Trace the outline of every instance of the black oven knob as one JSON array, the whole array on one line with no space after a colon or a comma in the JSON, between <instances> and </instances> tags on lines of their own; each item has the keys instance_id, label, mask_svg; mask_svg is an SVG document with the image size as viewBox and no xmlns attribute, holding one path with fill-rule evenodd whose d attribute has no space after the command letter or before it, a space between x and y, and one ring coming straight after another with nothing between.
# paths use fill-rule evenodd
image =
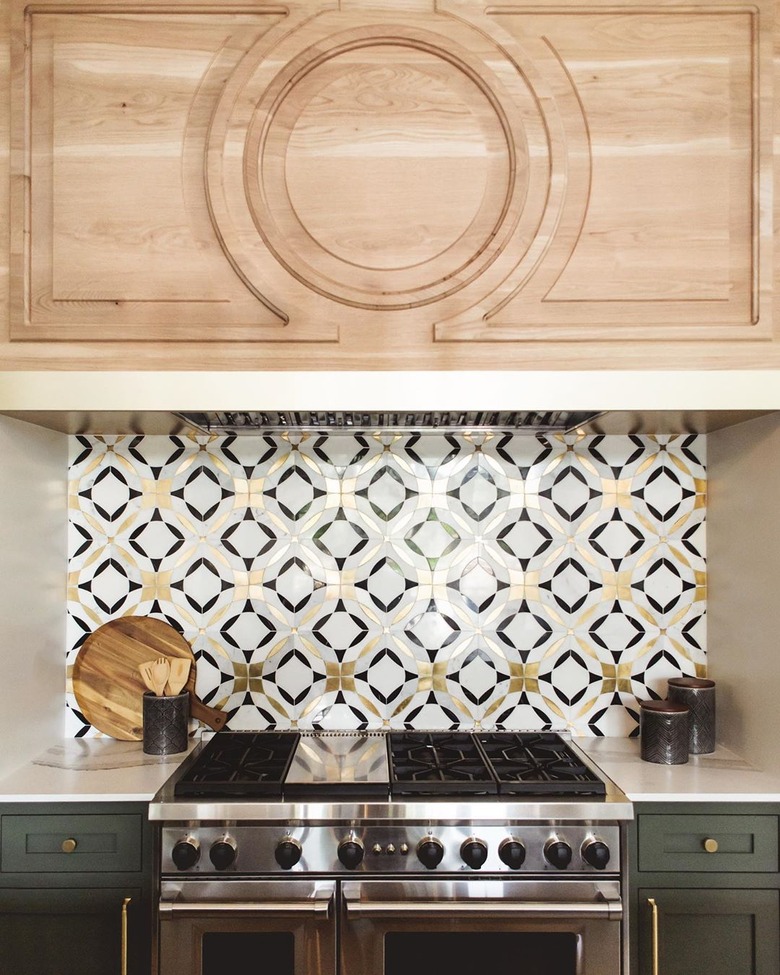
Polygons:
<instances>
[{"instance_id":1,"label":"black oven knob","mask_svg":"<svg viewBox=\"0 0 780 975\"><path fill-rule=\"evenodd\" d=\"M511 869L516 870L521 868L526 858L526 850L525 846L520 840L508 838L503 840L499 847L499 857L502 862Z\"/></svg>"},{"instance_id":2,"label":"black oven knob","mask_svg":"<svg viewBox=\"0 0 780 975\"><path fill-rule=\"evenodd\" d=\"M187 837L176 842L172 849L171 856L174 863L179 870L185 870L192 867L198 862L200 855L200 850L198 842L194 837Z\"/></svg>"},{"instance_id":3,"label":"black oven knob","mask_svg":"<svg viewBox=\"0 0 780 975\"><path fill-rule=\"evenodd\" d=\"M434 869L442 861L444 854L444 848L441 842L433 836L427 837L420 841L417 848L417 855L420 862L428 869Z\"/></svg>"},{"instance_id":4,"label":"black oven knob","mask_svg":"<svg viewBox=\"0 0 780 975\"><path fill-rule=\"evenodd\" d=\"M356 869L362 861L364 856L364 847L362 841L354 836L340 841L337 852L338 858L342 865L351 870Z\"/></svg>"},{"instance_id":5,"label":"black oven knob","mask_svg":"<svg viewBox=\"0 0 780 975\"><path fill-rule=\"evenodd\" d=\"M584 861L596 869L601 870L605 869L610 859L610 850L606 843L600 840L593 838L584 842L581 851Z\"/></svg>"},{"instance_id":6,"label":"black oven knob","mask_svg":"<svg viewBox=\"0 0 780 975\"><path fill-rule=\"evenodd\" d=\"M281 841L276 847L274 855L277 863L282 869L289 870L300 861L302 854L302 848L300 843L293 838L287 837Z\"/></svg>"},{"instance_id":7,"label":"black oven knob","mask_svg":"<svg viewBox=\"0 0 780 975\"><path fill-rule=\"evenodd\" d=\"M562 840L555 838L550 838L544 846L544 855L546 859L550 864L558 869L564 869L570 864L572 857L572 850L569 844Z\"/></svg>"},{"instance_id":8,"label":"black oven knob","mask_svg":"<svg viewBox=\"0 0 780 975\"><path fill-rule=\"evenodd\" d=\"M224 870L231 866L236 858L237 851L235 842L231 838L226 836L212 844L209 853L209 857L214 867L218 870Z\"/></svg>"},{"instance_id":9,"label":"black oven knob","mask_svg":"<svg viewBox=\"0 0 780 975\"><path fill-rule=\"evenodd\" d=\"M461 845L460 852L462 860L470 867L474 869L480 869L482 865L486 862L488 854L488 849L486 844L483 840L476 838L469 838Z\"/></svg>"}]
</instances>

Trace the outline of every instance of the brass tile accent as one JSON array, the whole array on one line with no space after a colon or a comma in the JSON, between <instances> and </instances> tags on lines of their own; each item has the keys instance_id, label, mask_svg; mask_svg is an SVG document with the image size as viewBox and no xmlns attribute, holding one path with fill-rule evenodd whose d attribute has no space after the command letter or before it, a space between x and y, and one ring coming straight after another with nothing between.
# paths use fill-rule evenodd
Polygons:
<instances>
[{"instance_id":1,"label":"brass tile accent","mask_svg":"<svg viewBox=\"0 0 780 975\"><path fill-rule=\"evenodd\" d=\"M528 437L463 435L332 437L317 435L292 443L285 437L136 436L71 438L71 462L68 591L68 668L89 632L110 618L135 612L177 621L196 653L199 695L230 712L233 727L438 727L557 727L582 735L636 733L639 700L664 695L668 677L706 675L706 497L705 438L697 435ZM68 687L68 728L75 735L94 732L81 720Z\"/></svg>"}]
</instances>

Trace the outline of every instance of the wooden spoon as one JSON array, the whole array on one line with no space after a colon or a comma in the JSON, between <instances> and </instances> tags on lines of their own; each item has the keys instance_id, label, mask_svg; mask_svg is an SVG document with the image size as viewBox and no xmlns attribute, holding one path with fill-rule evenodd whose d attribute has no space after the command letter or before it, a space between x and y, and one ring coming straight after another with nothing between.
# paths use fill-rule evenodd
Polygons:
<instances>
[{"instance_id":1,"label":"wooden spoon","mask_svg":"<svg viewBox=\"0 0 780 975\"><path fill-rule=\"evenodd\" d=\"M190 660L183 658L170 658L169 663L170 669L168 681L165 690L166 695L178 695L182 690L188 678L191 664Z\"/></svg>"}]
</instances>

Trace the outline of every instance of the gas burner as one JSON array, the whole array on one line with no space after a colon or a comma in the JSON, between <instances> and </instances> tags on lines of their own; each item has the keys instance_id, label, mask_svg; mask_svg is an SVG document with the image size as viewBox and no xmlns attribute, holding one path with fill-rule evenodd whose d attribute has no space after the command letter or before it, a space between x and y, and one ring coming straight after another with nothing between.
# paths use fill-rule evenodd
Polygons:
<instances>
[{"instance_id":1,"label":"gas burner","mask_svg":"<svg viewBox=\"0 0 780 975\"><path fill-rule=\"evenodd\" d=\"M561 737L554 733L482 733L477 736L498 781L498 790L501 795L537 794L604 795L606 791L605 783L579 760Z\"/></svg>"},{"instance_id":2,"label":"gas burner","mask_svg":"<svg viewBox=\"0 0 780 975\"><path fill-rule=\"evenodd\" d=\"M586 764L573 746L555 732L400 732L380 733L221 732L208 741L185 765L173 788L175 797L213 799L314 799L346 797L417 799L428 797L581 797L603 798L607 792L603 780Z\"/></svg>"},{"instance_id":3,"label":"gas burner","mask_svg":"<svg viewBox=\"0 0 780 975\"><path fill-rule=\"evenodd\" d=\"M265 732L251 733L222 731L203 747L199 760L175 785L175 796L211 797L216 798L226 796L247 797L281 797L283 783L300 735L293 732L281 733Z\"/></svg>"},{"instance_id":4,"label":"gas burner","mask_svg":"<svg viewBox=\"0 0 780 975\"><path fill-rule=\"evenodd\" d=\"M389 740L393 796L440 794L450 796L465 794L495 795L497 791L497 785L473 736L469 734L431 733L390 733Z\"/></svg>"}]
</instances>

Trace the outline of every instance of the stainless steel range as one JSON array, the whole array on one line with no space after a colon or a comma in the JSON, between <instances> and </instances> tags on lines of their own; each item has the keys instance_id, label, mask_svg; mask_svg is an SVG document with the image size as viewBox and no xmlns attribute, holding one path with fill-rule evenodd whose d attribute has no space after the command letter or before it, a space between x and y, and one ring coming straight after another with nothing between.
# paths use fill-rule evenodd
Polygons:
<instances>
[{"instance_id":1,"label":"stainless steel range","mask_svg":"<svg viewBox=\"0 0 780 975\"><path fill-rule=\"evenodd\" d=\"M150 817L161 824L159 975L213 975L231 965L234 972L270 971L282 975L429 975L432 963L453 975L473 975L474 965L489 965L491 972L530 975L622 975L626 941L623 922L623 823L633 815L629 800L591 764L573 742L555 733L465 732L316 733L223 731L199 745L151 804Z\"/></svg>"}]
</instances>

